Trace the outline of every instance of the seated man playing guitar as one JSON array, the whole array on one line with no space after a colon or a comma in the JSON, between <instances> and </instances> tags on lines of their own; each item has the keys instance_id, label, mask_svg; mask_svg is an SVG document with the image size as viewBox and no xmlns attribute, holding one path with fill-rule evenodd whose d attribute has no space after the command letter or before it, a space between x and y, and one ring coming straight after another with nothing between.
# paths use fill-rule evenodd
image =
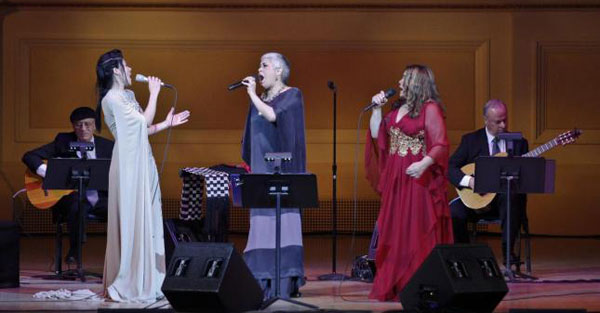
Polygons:
<instances>
[{"instance_id":1,"label":"seated man playing guitar","mask_svg":"<svg viewBox=\"0 0 600 313\"><path fill-rule=\"evenodd\" d=\"M450 182L460 191L468 187L470 192L474 187L474 176L466 174L460 168L474 161L480 156L488 156L506 152L506 141L497 139L497 135L506 131L507 127L507 107L501 100L492 99L485 104L483 111L485 127L463 136L460 144L449 160L449 168L448 173ZM506 194L497 194L483 210L475 211L476 207L465 205L466 201L453 201L450 207L453 223L455 243L465 243L469 241L467 226L467 220L476 220L489 216L500 217L502 224L502 252L506 255L506 240L507 230L504 226L506 221L506 204L507 198ZM526 218L526 196L522 194L513 194L510 199L511 203L510 222L510 247L512 252L516 236L521 226L522 220ZM514 149L510 155L521 156L528 152L528 143L524 138L523 140L514 141Z\"/></svg>"},{"instance_id":2,"label":"seated man playing guitar","mask_svg":"<svg viewBox=\"0 0 600 313\"><path fill-rule=\"evenodd\" d=\"M95 136L95 111L88 107L79 107L72 112L70 116L73 132L67 133L59 133L53 142L27 152L23 156L22 160L30 171L44 178L48 167L43 161L54 158L81 158L80 152L70 151L70 142L77 141L94 143L95 149L87 152L87 159L104 158L111 158L114 142L99 136ZM52 206L54 223L66 216L70 237L70 247L65 259L68 264L76 263L78 254L77 245L79 224L78 213L78 194L74 192L64 196ZM86 212L101 216L107 216L107 191L87 190L84 201L82 205ZM48 204L47 198L43 203ZM32 204L36 205L30 197Z\"/></svg>"}]
</instances>

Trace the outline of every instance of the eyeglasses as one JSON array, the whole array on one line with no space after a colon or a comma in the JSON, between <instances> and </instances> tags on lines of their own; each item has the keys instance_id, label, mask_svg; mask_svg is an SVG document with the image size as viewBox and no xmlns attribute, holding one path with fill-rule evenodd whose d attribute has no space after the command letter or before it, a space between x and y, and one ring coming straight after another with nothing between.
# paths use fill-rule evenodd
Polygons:
<instances>
[{"instance_id":1,"label":"eyeglasses","mask_svg":"<svg viewBox=\"0 0 600 313\"><path fill-rule=\"evenodd\" d=\"M74 127L79 129L83 129L84 127L89 129L95 126L95 122L93 121L80 121L73 124Z\"/></svg>"}]
</instances>

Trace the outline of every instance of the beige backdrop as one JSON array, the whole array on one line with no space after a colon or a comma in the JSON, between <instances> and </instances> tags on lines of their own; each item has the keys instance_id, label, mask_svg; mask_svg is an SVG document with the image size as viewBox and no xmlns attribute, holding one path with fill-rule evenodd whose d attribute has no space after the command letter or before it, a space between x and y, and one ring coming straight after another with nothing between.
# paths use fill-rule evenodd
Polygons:
<instances>
[{"instance_id":1,"label":"beige backdrop","mask_svg":"<svg viewBox=\"0 0 600 313\"><path fill-rule=\"evenodd\" d=\"M100 54L112 48L121 48L134 72L159 76L179 89L178 109L189 109L192 113L190 123L173 130L161 186L165 197L178 199L181 186L177 173L178 168L240 162L239 147L248 101L244 90L226 91L227 85L257 70L260 54L273 50L280 51L292 60L291 85L301 88L305 98L309 170L317 174L321 199L331 198L332 120L332 96L325 83L332 79L338 86L338 194L340 199L352 199L356 129L360 110L375 92L396 86L404 67L411 63L425 63L433 68L447 111L447 127L453 151L464 133L483 126L481 108L488 98L501 98L509 104L511 130L524 132L532 148L575 126L585 132L575 144L548 152L545 156L557 161L556 194L531 196L529 204L531 231L535 233L582 235L598 234L600 177L600 113L596 93L600 83L600 14L598 1L426 1L414 3L407 1L233 1L133 1L126 6L110 0L84 1L12 1L2 4L2 96L0 218L11 218L10 195L22 187L22 175L25 168L20 159L24 152L52 140L58 131L69 131L68 115L74 107L85 105L95 107L95 63ZM360 199L377 199L364 178L362 156L368 114L363 117L360 135L358 194ZM161 93L157 120L162 120L173 100L174 92L165 88ZM162 160L167 135L163 133L151 138L157 163ZM146 85L134 83L133 88L141 104L147 100Z\"/></svg>"}]
</instances>

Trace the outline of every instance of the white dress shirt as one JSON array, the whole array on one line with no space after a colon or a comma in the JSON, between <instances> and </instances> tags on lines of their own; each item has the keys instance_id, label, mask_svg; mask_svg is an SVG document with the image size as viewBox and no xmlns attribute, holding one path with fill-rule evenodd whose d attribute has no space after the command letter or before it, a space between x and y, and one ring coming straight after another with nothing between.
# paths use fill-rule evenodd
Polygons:
<instances>
[{"instance_id":1,"label":"white dress shirt","mask_svg":"<svg viewBox=\"0 0 600 313\"><path fill-rule=\"evenodd\" d=\"M487 126L485 129L487 139L488 147L488 151L491 157L492 154L493 148L493 141L495 137L488 131ZM460 186L465 187L469 187L469 182L472 176L470 175L465 175L461 180L459 184ZM498 147L499 145L500 152L506 152L506 144L505 140L502 139L498 141Z\"/></svg>"}]
</instances>

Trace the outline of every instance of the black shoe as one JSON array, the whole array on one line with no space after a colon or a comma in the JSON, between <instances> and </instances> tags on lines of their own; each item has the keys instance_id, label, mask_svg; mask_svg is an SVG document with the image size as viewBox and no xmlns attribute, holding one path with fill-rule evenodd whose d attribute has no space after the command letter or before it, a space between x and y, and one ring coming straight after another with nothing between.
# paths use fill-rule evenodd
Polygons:
<instances>
[{"instance_id":1,"label":"black shoe","mask_svg":"<svg viewBox=\"0 0 600 313\"><path fill-rule=\"evenodd\" d=\"M298 298L302 297L302 293L298 291L296 291L290 294L290 298Z\"/></svg>"}]
</instances>

